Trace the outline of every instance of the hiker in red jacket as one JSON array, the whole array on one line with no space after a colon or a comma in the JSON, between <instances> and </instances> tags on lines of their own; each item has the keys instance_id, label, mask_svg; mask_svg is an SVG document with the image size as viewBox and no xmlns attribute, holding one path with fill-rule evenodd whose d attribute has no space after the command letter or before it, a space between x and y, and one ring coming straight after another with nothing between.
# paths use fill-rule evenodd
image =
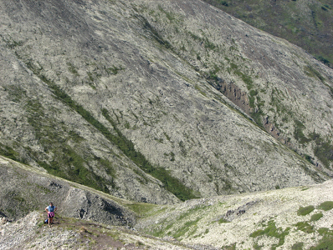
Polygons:
<instances>
[{"instance_id":1,"label":"hiker in red jacket","mask_svg":"<svg viewBox=\"0 0 333 250\"><path fill-rule=\"evenodd\" d=\"M57 209L53 204L54 203L50 202L50 205L45 208L45 210L48 214L48 225L50 228L53 221L54 215L54 214Z\"/></svg>"}]
</instances>

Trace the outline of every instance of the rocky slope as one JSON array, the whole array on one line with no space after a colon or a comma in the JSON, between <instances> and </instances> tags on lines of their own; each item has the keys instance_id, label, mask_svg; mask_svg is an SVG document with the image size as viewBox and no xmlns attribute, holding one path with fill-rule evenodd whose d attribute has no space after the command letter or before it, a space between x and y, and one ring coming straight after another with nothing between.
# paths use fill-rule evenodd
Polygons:
<instances>
[{"instance_id":1,"label":"rocky slope","mask_svg":"<svg viewBox=\"0 0 333 250\"><path fill-rule=\"evenodd\" d=\"M152 215L140 221L134 228L159 237L174 238L183 243L210 245L219 249L319 249L332 249L333 243L333 181L331 180L319 185L308 186L263 192L202 199L187 201L182 204L160 208L155 208L154 213L150 211Z\"/></svg>"},{"instance_id":2,"label":"rocky slope","mask_svg":"<svg viewBox=\"0 0 333 250\"><path fill-rule=\"evenodd\" d=\"M131 202L126 202L119 199L118 200L103 193L81 185L64 180L42 172L37 169L24 165L0 156L0 215L11 221L19 219L31 212L35 210L39 210L43 211L51 201L59 208L57 212L64 216L94 221L110 225L133 226L136 222L136 214L121 204L123 203L130 207Z\"/></svg>"},{"instance_id":3,"label":"rocky slope","mask_svg":"<svg viewBox=\"0 0 333 250\"><path fill-rule=\"evenodd\" d=\"M203 0L211 4L257 28L261 29L269 33L283 38L303 48L328 66L333 67L333 48L332 43L333 33L331 26L333 19L333 5L331 0L299 0L271 1L253 1L235 0L231 1L211 0Z\"/></svg>"},{"instance_id":4,"label":"rocky slope","mask_svg":"<svg viewBox=\"0 0 333 250\"><path fill-rule=\"evenodd\" d=\"M43 173L38 170L1 157L0 208L0 249L70 249L192 249L203 250L226 249L309 249L313 250L331 249L333 242L333 181L329 180L321 184L261 192L196 199L173 205L158 205L131 202L110 196L98 191ZM42 211L46 200L52 196L58 207L53 227L49 228L43 223L46 216ZM10 209L18 208L14 217Z\"/></svg>"},{"instance_id":5,"label":"rocky slope","mask_svg":"<svg viewBox=\"0 0 333 250\"><path fill-rule=\"evenodd\" d=\"M274 189L293 186L313 184L325 180L331 174L332 102L331 91L333 71L315 60L298 47L253 28L221 11L199 1L90 1L48 0L40 2L22 1L9 2L2 0L0 4L0 124L1 154L82 184L128 199L161 204L172 203L196 197Z\"/></svg>"},{"instance_id":6,"label":"rocky slope","mask_svg":"<svg viewBox=\"0 0 333 250\"><path fill-rule=\"evenodd\" d=\"M201 249L174 242L172 242L145 235L141 235L136 232L124 228L89 222L82 220L56 216L53 227L49 228L43 224L44 217L38 212L33 212L16 222L0 225L0 249L4 250L7 249L97 249L149 249L171 250L190 249Z\"/></svg>"}]
</instances>

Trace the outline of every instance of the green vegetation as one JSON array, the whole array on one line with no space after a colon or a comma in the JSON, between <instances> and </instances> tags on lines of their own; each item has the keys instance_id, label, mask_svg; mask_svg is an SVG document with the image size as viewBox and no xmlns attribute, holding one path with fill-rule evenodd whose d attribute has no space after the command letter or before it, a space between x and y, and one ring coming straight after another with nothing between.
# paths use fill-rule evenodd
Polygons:
<instances>
[{"instance_id":1,"label":"green vegetation","mask_svg":"<svg viewBox=\"0 0 333 250\"><path fill-rule=\"evenodd\" d=\"M237 243L235 243L227 246L223 246L222 249L225 250L236 250L237 249L236 246Z\"/></svg>"},{"instance_id":2,"label":"green vegetation","mask_svg":"<svg viewBox=\"0 0 333 250\"><path fill-rule=\"evenodd\" d=\"M118 66L112 66L112 67L105 69L108 74L112 74L114 75L118 74L118 72L125 69L126 68L121 67L123 66L116 67Z\"/></svg>"},{"instance_id":3,"label":"green vegetation","mask_svg":"<svg viewBox=\"0 0 333 250\"><path fill-rule=\"evenodd\" d=\"M302 144L307 143L311 141L311 139L306 138L303 132L303 131L305 128L304 124L298 120L293 121L295 122L295 126L294 135L295 139L301 143Z\"/></svg>"},{"instance_id":4,"label":"green vegetation","mask_svg":"<svg viewBox=\"0 0 333 250\"><path fill-rule=\"evenodd\" d=\"M174 233L173 232L173 237L178 238L184 235L192 228L190 227L195 227L190 231L190 235L194 234L198 228L196 224L200 220L198 217L197 219L193 221L189 221L187 222Z\"/></svg>"},{"instance_id":5,"label":"green vegetation","mask_svg":"<svg viewBox=\"0 0 333 250\"><path fill-rule=\"evenodd\" d=\"M108 131L105 127L96 120L96 126L102 134L112 142L118 146L120 150L145 172L160 180L164 184L166 189L177 196L180 200L184 201L189 199L196 198L192 191L181 183L178 179L172 177L168 171L162 168L152 166L144 156L139 152L134 149L134 144L123 135L112 118L111 118L106 109L103 109L102 112L103 116L107 119L116 131L117 135L114 135ZM174 153L173 158L174 160Z\"/></svg>"},{"instance_id":6,"label":"green vegetation","mask_svg":"<svg viewBox=\"0 0 333 250\"><path fill-rule=\"evenodd\" d=\"M49 173L69 180L75 182L100 190L104 192L109 192L107 185L115 187L113 181L109 181L100 177L100 176L96 175L93 171L88 169L88 166L86 166L85 160L79 155L68 145L64 145L60 150L59 155L63 156L55 159L49 164L43 161L38 161L39 165L46 169ZM63 166L71 166L64 173Z\"/></svg>"},{"instance_id":7,"label":"green vegetation","mask_svg":"<svg viewBox=\"0 0 333 250\"><path fill-rule=\"evenodd\" d=\"M264 128L263 125L263 119L262 117L264 114L260 109L256 112L251 112L251 116L254 120L257 125L261 128L263 129Z\"/></svg>"},{"instance_id":8,"label":"green vegetation","mask_svg":"<svg viewBox=\"0 0 333 250\"><path fill-rule=\"evenodd\" d=\"M190 209L185 213L181 214L177 219L177 221L180 221L185 218L191 215L192 215L197 212L200 211L200 213L204 212L200 210L203 210L207 208L207 206L197 206L195 207Z\"/></svg>"},{"instance_id":9,"label":"green vegetation","mask_svg":"<svg viewBox=\"0 0 333 250\"><path fill-rule=\"evenodd\" d=\"M311 213L315 208L313 207L315 206L309 205L311 206L301 207L299 208L297 212L297 215L300 216L304 216Z\"/></svg>"},{"instance_id":10,"label":"green vegetation","mask_svg":"<svg viewBox=\"0 0 333 250\"><path fill-rule=\"evenodd\" d=\"M12 149L12 148L1 143L0 144L0 155L2 155L6 157L16 161L20 161L19 153L18 153Z\"/></svg>"},{"instance_id":11,"label":"green vegetation","mask_svg":"<svg viewBox=\"0 0 333 250\"><path fill-rule=\"evenodd\" d=\"M195 88L196 90L200 92L203 96L206 96L206 94L196 83Z\"/></svg>"},{"instance_id":12,"label":"green vegetation","mask_svg":"<svg viewBox=\"0 0 333 250\"><path fill-rule=\"evenodd\" d=\"M320 135L314 132L315 133L310 134L311 139L315 142L316 145L314 151L315 156L321 161L326 168L329 168L331 160L332 162L333 160L333 146L330 141L326 141L320 137Z\"/></svg>"},{"instance_id":13,"label":"green vegetation","mask_svg":"<svg viewBox=\"0 0 333 250\"><path fill-rule=\"evenodd\" d=\"M78 72L73 64L69 63L67 63L68 67L68 69L73 75L78 76L79 76Z\"/></svg>"},{"instance_id":14,"label":"green vegetation","mask_svg":"<svg viewBox=\"0 0 333 250\"><path fill-rule=\"evenodd\" d=\"M144 29L148 30L151 35L152 35L153 39L157 41L160 45L164 46L167 49L171 49L172 51L174 50L170 43L162 38L154 27L150 25L150 24L146 18L142 16L137 15L137 18L142 22L143 26Z\"/></svg>"},{"instance_id":15,"label":"green vegetation","mask_svg":"<svg viewBox=\"0 0 333 250\"><path fill-rule=\"evenodd\" d=\"M196 198L192 191L181 183L178 179L172 177L168 171L162 168L152 166L148 161L141 153L136 151L132 142L125 137L117 127L116 124L109 115L107 110L103 108L102 112L103 116L107 119L116 131L116 135L112 134L105 126L92 116L90 112L85 109L81 105L77 103L57 85L48 79L37 70L29 63L28 66L40 79L48 85L58 99L81 115L84 119L99 131L110 141L119 147L120 150L144 171L158 179L164 184L166 189L183 201L190 199ZM62 172L61 171L62 162L52 162L50 165L45 162L38 162L51 173L71 180L106 192L107 190L104 180L85 167L85 160L68 146L64 146L63 150L67 150L62 154L65 156L61 161L69 166L73 166L73 169L69 169L68 175ZM112 181L106 184L114 186Z\"/></svg>"},{"instance_id":16,"label":"green vegetation","mask_svg":"<svg viewBox=\"0 0 333 250\"><path fill-rule=\"evenodd\" d=\"M271 1L257 1L235 0L231 1L219 0L203 0L206 2L238 18L259 29L261 29L275 36L281 37L303 48L329 67L333 67L333 50L331 46L331 38L333 34L331 27L333 20L332 8L330 2L325 0L321 1L317 0L310 4L306 1L274 1L274 5ZM318 77L310 70L305 70L315 77Z\"/></svg>"},{"instance_id":17,"label":"green vegetation","mask_svg":"<svg viewBox=\"0 0 333 250\"><path fill-rule=\"evenodd\" d=\"M315 56L317 59L318 60L325 64L325 65L329 66L331 62L330 63L329 59L320 55L319 56Z\"/></svg>"},{"instance_id":18,"label":"green vegetation","mask_svg":"<svg viewBox=\"0 0 333 250\"><path fill-rule=\"evenodd\" d=\"M167 20L168 18L170 22L171 20L171 22L175 20L176 19L174 14L170 12L166 11L159 5L158 8L162 13L164 13L167 18Z\"/></svg>"},{"instance_id":19,"label":"green vegetation","mask_svg":"<svg viewBox=\"0 0 333 250\"><path fill-rule=\"evenodd\" d=\"M230 69L233 70L234 74L240 76L243 81L246 85L248 90L250 91L253 87L253 82L252 78L248 75L247 75L240 71L240 70L236 64L232 63L230 63Z\"/></svg>"},{"instance_id":20,"label":"green vegetation","mask_svg":"<svg viewBox=\"0 0 333 250\"><path fill-rule=\"evenodd\" d=\"M278 247L283 245L285 240L286 235L290 234L289 233L290 228L286 228L284 231L280 226L280 228L276 228L275 222L272 220L270 220L266 228L262 230L258 230L250 234L250 237L256 238L260 236L265 235L268 237L274 237L278 239L280 239L279 240L278 244L276 244L272 245L272 249L276 249Z\"/></svg>"},{"instance_id":21,"label":"green vegetation","mask_svg":"<svg viewBox=\"0 0 333 250\"><path fill-rule=\"evenodd\" d=\"M326 201L322 203L316 208L319 209L326 211L331 210L333 207L333 201Z\"/></svg>"},{"instance_id":22,"label":"green vegetation","mask_svg":"<svg viewBox=\"0 0 333 250\"><path fill-rule=\"evenodd\" d=\"M307 222L299 222L295 225L297 228L297 230L299 230L309 234L314 232L315 231L313 226L311 225Z\"/></svg>"},{"instance_id":23,"label":"green vegetation","mask_svg":"<svg viewBox=\"0 0 333 250\"><path fill-rule=\"evenodd\" d=\"M329 238L324 238L319 241L318 245L311 247L310 250L333 250L333 238L331 237Z\"/></svg>"},{"instance_id":24,"label":"green vegetation","mask_svg":"<svg viewBox=\"0 0 333 250\"><path fill-rule=\"evenodd\" d=\"M292 250L303 250L303 245L305 244L301 242L297 242L299 243L295 243L292 247Z\"/></svg>"},{"instance_id":25,"label":"green vegetation","mask_svg":"<svg viewBox=\"0 0 333 250\"><path fill-rule=\"evenodd\" d=\"M318 233L322 236L324 237L319 241L317 245L310 248L310 250L333 250L333 230L329 230L328 228L320 228L319 230L318 228Z\"/></svg>"},{"instance_id":26,"label":"green vegetation","mask_svg":"<svg viewBox=\"0 0 333 250\"><path fill-rule=\"evenodd\" d=\"M225 223L229 223L229 221L225 219L223 217L219 219L218 222L220 224Z\"/></svg>"},{"instance_id":27,"label":"green vegetation","mask_svg":"<svg viewBox=\"0 0 333 250\"><path fill-rule=\"evenodd\" d=\"M304 67L304 72L309 76L315 78L315 77L319 79L320 81L325 82L325 78L316 70L312 67L312 66L308 65Z\"/></svg>"},{"instance_id":28,"label":"green vegetation","mask_svg":"<svg viewBox=\"0 0 333 250\"><path fill-rule=\"evenodd\" d=\"M156 208L156 205L147 203L135 203L131 204L125 204L126 208L127 207L136 213L138 216L143 217L147 214L153 209Z\"/></svg>"},{"instance_id":29,"label":"green vegetation","mask_svg":"<svg viewBox=\"0 0 333 250\"><path fill-rule=\"evenodd\" d=\"M313 214L311 217L310 221L317 221L323 217L323 215L320 211L320 213Z\"/></svg>"},{"instance_id":30,"label":"green vegetation","mask_svg":"<svg viewBox=\"0 0 333 250\"><path fill-rule=\"evenodd\" d=\"M258 93L257 90L251 90L250 93L249 100L249 104L251 108L254 108L255 106L255 97Z\"/></svg>"},{"instance_id":31,"label":"green vegetation","mask_svg":"<svg viewBox=\"0 0 333 250\"><path fill-rule=\"evenodd\" d=\"M324 228L320 228L319 227L318 232L321 236L327 236L325 237L329 236L333 236L333 230L330 230L327 228L322 227Z\"/></svg>"}]
</instances>

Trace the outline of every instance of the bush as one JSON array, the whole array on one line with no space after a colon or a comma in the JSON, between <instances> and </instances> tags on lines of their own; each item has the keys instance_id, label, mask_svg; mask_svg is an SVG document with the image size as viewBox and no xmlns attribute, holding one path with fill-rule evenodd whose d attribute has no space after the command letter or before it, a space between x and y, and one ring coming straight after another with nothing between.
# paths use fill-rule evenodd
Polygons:
<instances>
[{"instance_id":1,"label":"bush","mask_svg":"<svg viewBox=\"0 0 333 250\"><path fill-rule=\"evenodd\" d=\"M316 208L326 211L331 210L333 207L333 201L326 201L322 203Z\"/></svg>"},{"instance_id":2,"label":"bush","mask_svg":"<svg viewBox=\"0 0 333 250\"><path fill-rule=\"evenodd\" d=\"M312 214L310 221L317 221L324 216L323 215L322 213L318 213L313 215Z\"/></svg>"},{"instance_id":3,"label":"bush","mask_svg":"<svg viewBox=\"0 0 333 250\"><path fill-rule=\"evenodd\" d=\"M297 242L299 243L295 243L292 247L292 250L303 250L303 245L305 244L301 242Z\"/></svg>"},{"instance_id":4,"label":"bush","mask_svg":"<svg viewBox=\"0 0 333 250\"><path fill-rule=\"evenodd\" d=\"M315 207L311 205L311 206L304 207L300 207L297 212L297 215L300 216L304 216L311 213L315 208L313 208Z\"/></svg>"},{"instance_id":5,"label":"bush","mask_svg":"<svg viewBox=\"0 0 333 250\"><path fill-rule=\"evenodd\" d=\"M280 228L276 228L275 222L273 220L269 221L267 227L263 230L258 230L250 234L250 238L251 237L255 238L260 236L265 235L268 237L274 237L278 239L280 239L279 240L278 244L273 245L272 248L272 249L276 249L275 248L283 245L285 240L285 238L289 233L290 228L286 228L285 230L282 230L281 226Z\"/></svg>"},{"instance_id":6,"label":"bush","mask_svg":"<svg viewBox=\"0 0 333 250\"><path fill-rule=\"evenodd\" d=\"M309 234L314 232L314 227L312 226L307 222L299 222L295 225L297 228L297 230L300 230L304 232Z\"/></svg>"}]
</instances>

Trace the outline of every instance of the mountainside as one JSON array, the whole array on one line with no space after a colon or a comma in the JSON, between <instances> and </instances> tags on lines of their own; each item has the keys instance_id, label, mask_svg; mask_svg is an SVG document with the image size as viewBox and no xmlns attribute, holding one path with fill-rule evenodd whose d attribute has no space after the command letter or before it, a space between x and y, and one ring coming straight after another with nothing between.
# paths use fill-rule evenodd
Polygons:
<instances>
[{"instance_id":1,"label":"mountainside","mask_svg":"<svg viewBox=\"0 0 333 250\"><path fill-rule=\"evenodd\" d=\"M58 208L57 212L64 216L93 221L109 225L126 226L134 226L136 222L136 215L128 207L134 206L132 202L128 202L108 196L103 193L81 185L67 181L42 172L37 169L24 165L0 156L0 215L4 216L7 220L17 220L25 216L29 213L35 210L43 211L48 204L52 201Z\"/></svg>"},{"instance_id":2,"label":"mountainside","mask_svg":"<svg viewBox=\"0 0 333 250\"><path fill-rule=\"evenodd\" d=\"M192 249L201 249L174 242L172 242L145 235L141 235L136 232L121 227L109 226L102 224L76 219L60 216L56 216L54 226L50 228L43 224L44 216L38 212L32 212L23 218L13 223L0 224L0 230L5 232L0 239L0 248L3 249L92 249L96 250L103 249L150 249L169 250ZM205 248L213 250L215 248ZM23 230L25 233L21 234Z\"/></svg>"},{"instance_id":3,"label":"mountainside","mask_svg":"<svg viewBox=\"0 0 333 250\"><path fill-rule=\"evenodd\" d=\"M284 38L293 43L301 47L310 53L319 60L332 68L333 66L333 46L332 42L333 36L333 31L331 28L333 21L333 2L329 0L294 0L272 1L253 1L235 0L231 1L217 0L203 0L211 4L257 28L261 29L271 34Z\"/></svg>"},{"instance_id":4,"label":"mountainside","mask_svg":"<svg viewBox=\"0 0 333 250\"><path fill-rule=\"evenodd\" d=\"M333 119L332 108L332 93L333 71L294 45L256 29L201 1L87 1L83 0L9 1L1 0L0 5L0 154L47 171L52 174L92 187L122 198L160 204L170 204L197 197L208 197L216 195L257 191L312 184L326 180L332 173L333 148L331 144Z\"/></svg>"},{"instance_id":5,"label":"mountainside","mask_svg":"<svg viewBox=\"0 0 333 250\"><path fill-rule=\"evenodd\" d=\"M204 199L187 201L181 204L166 207L156 207L155 210L149 212L147 217L136 224L135 228L155 236L176 239L183 243L210 245L219 249L300 249L309 249L314 250L333 249L333 180L321 184L312 186L307 186L247 194L243 194L208 198Z\"/></svg>"},{"instance_id":6,"label":"mountainside","mask_svg":"<svg viewBox=\"0 0 333 250\"><path fill-rule=\"evenodd\" d=\"M227 249L306 249L315 250L333 248L333 181L329 180L321 184L260 192L196 199L173 205L158 205L126 201L62 179L42 172L35 168L21 164L0 156L1 171L0 192L0 249L107 249L191 249L204 250ZM45 201L51 198L54 200L57 210L53 225L50 229L44 223L46 213L41 212L45 205Z\"/></svg>"}]
</instances>

